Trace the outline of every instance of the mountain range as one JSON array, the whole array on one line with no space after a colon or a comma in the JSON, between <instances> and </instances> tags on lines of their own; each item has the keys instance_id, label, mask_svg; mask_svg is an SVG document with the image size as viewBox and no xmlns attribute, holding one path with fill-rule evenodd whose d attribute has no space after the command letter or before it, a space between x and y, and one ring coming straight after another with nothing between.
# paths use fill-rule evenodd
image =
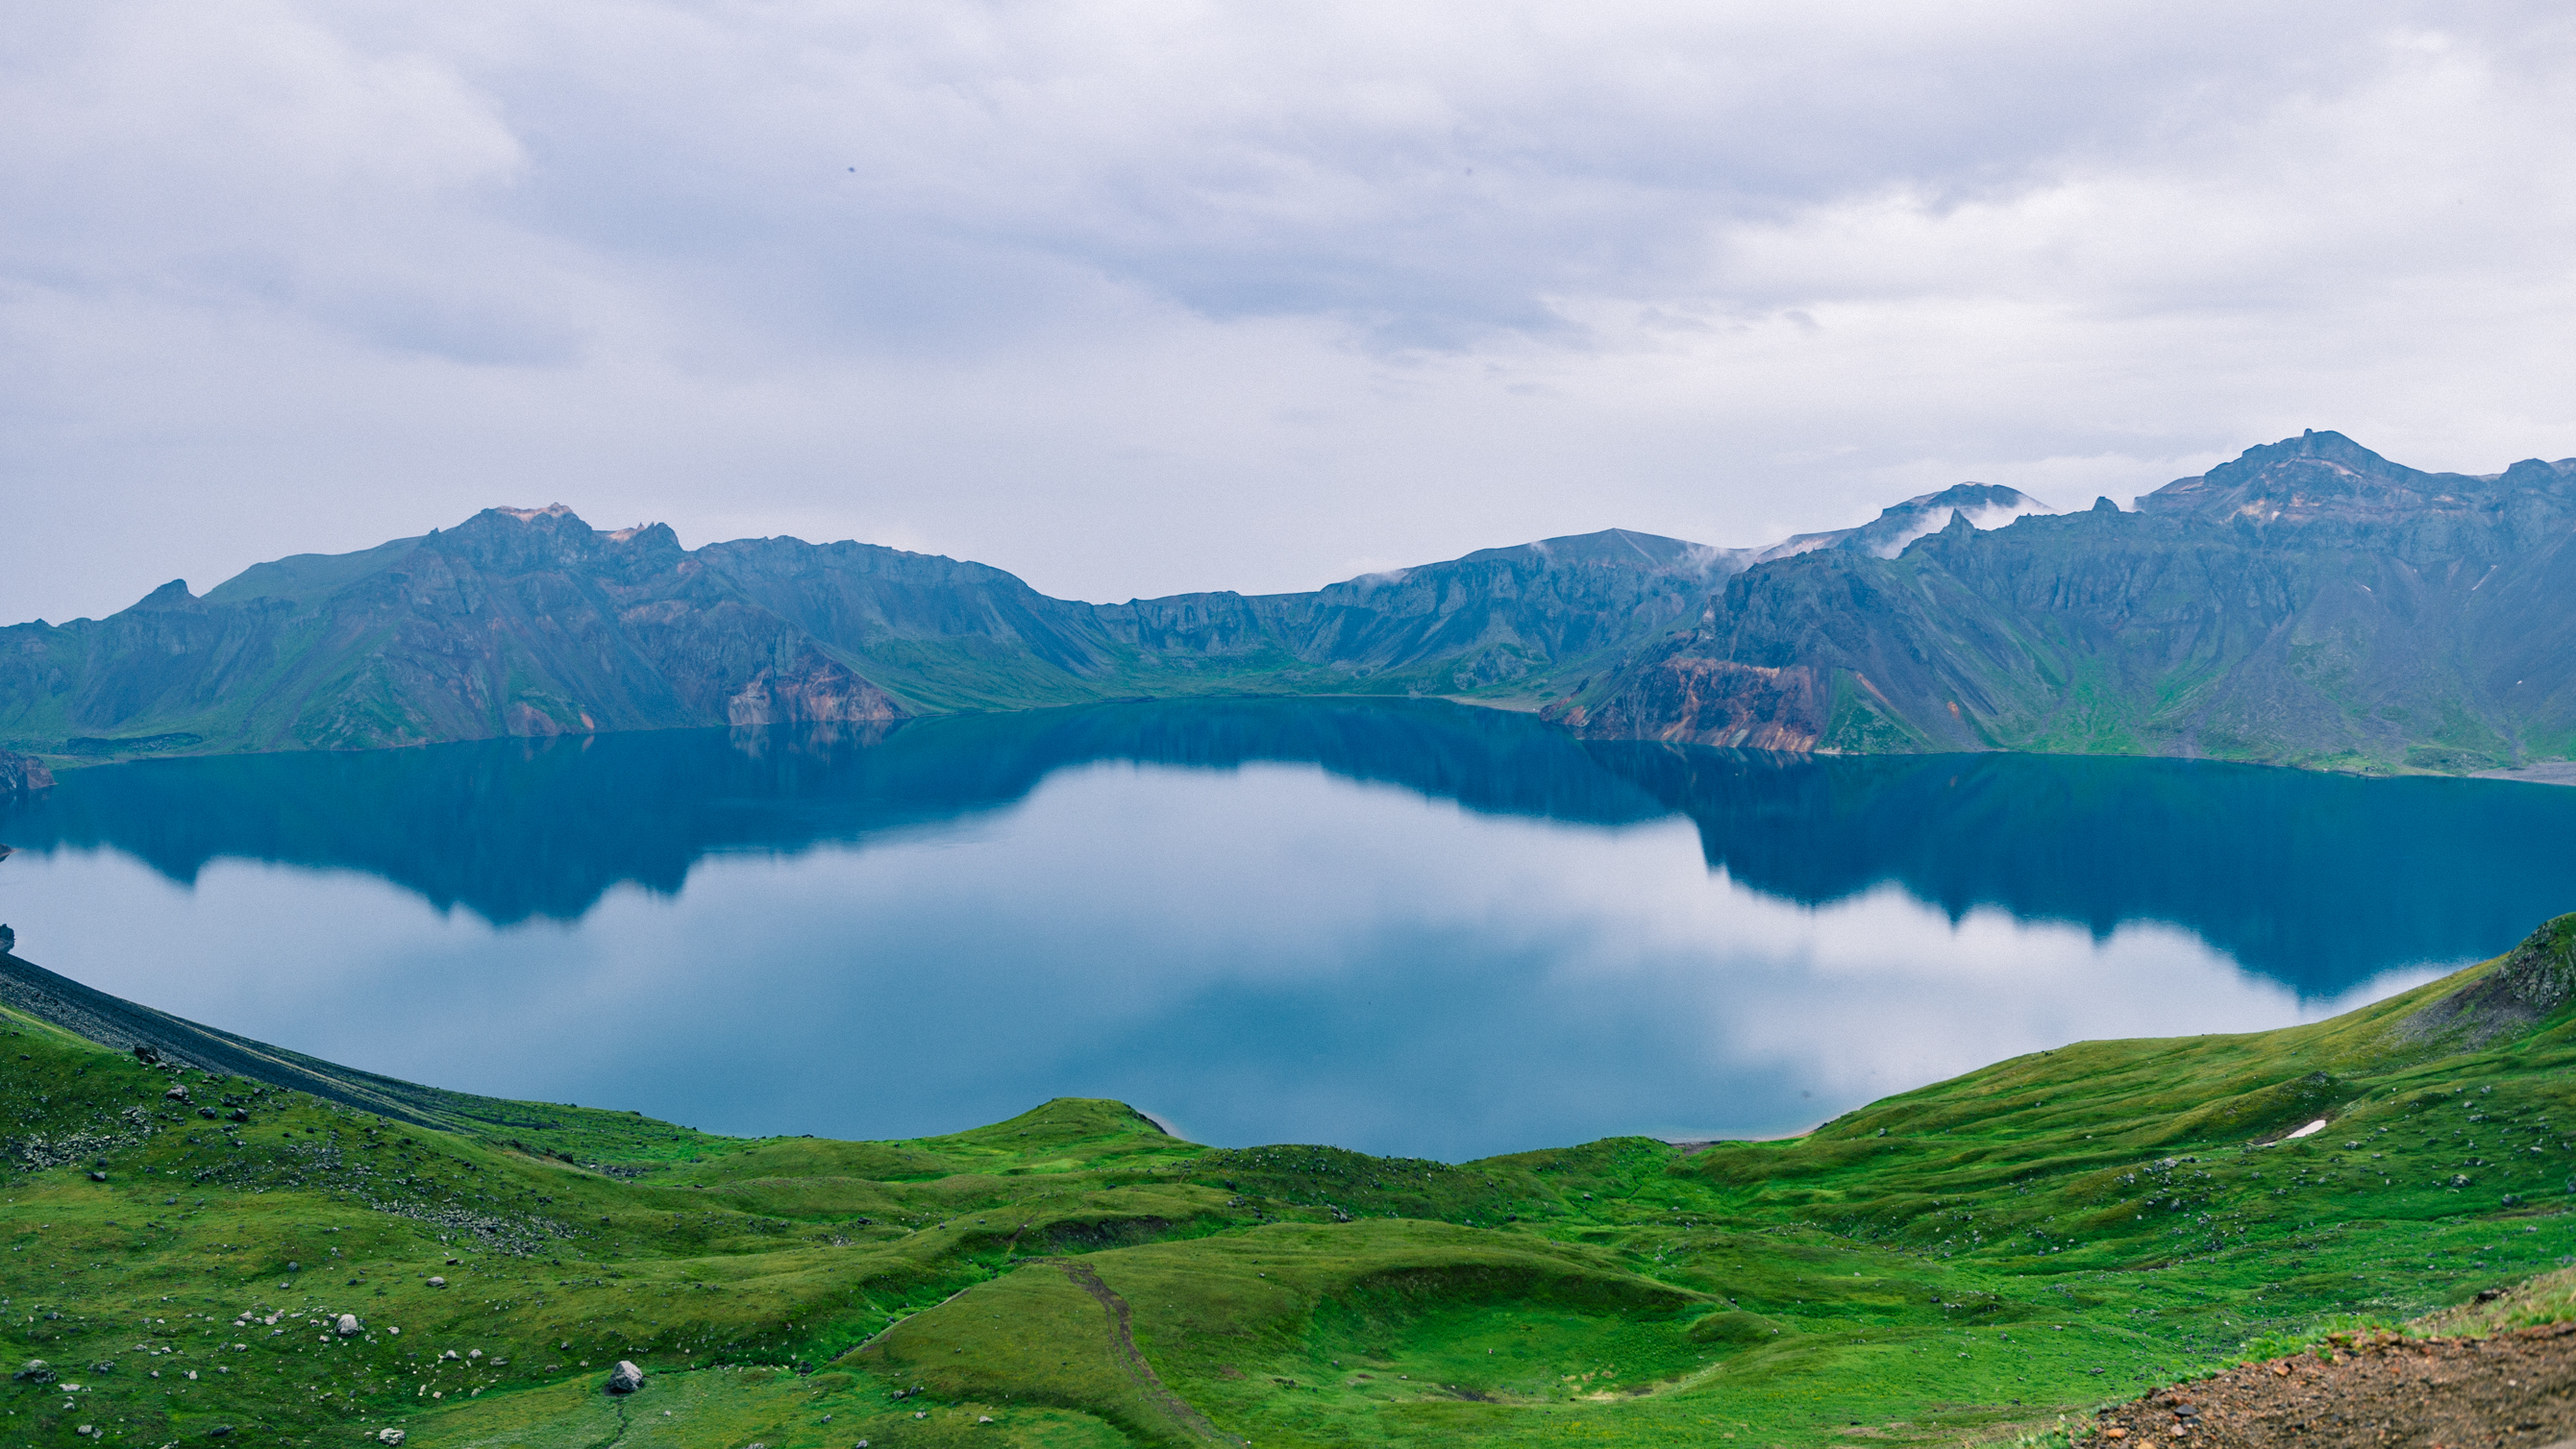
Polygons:
<instances>
[{"instance_id":1,"label":"mountain range","mask_svg":"<svg viewBox=\"0 0 2576 1449\"><path fill-rule=\"evenodd\" d=\"M922 715L1202 694L1434 695L1541 711L1579 735L1796 751L1909 752L1998 749L2205 756L2346 768L2468 771L2565 756L2576 746L2576 630L2568 615L2576 460L2526 461L2494 475L2429 474L2395 464L2335 433L2309 432L2117 506L2061 515L2013 489L1968 483L1899 503L1865 526L1733 550L1618 529L1495 549L1292 594L1197 593L1103 605L1051 598L998 568L860 543L757 538L686 549L666 525L597 531L563 507L486 510L458 526L344 555L299 555L257 565L199 596L176 580L108 619L0 628L0 744L58 763L162 753L375 748L446 740L805 721L894 722Z\"/></svg>"}]
</instances>

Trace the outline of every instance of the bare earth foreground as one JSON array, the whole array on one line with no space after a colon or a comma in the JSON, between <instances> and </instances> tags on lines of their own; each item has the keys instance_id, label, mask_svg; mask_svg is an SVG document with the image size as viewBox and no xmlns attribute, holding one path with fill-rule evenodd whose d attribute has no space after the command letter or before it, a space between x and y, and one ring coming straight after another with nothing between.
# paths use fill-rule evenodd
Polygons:
<instances>
[{"instance_id":1,"label":"bare earth foreground","mask_svg":"<svg viewBox=\"0 0 2576 1449\"><path fill-rule=\"evenodd\" d=\"M2246 1364L2201 1381L2170 1387L2100 1414L2095 1442L2181 1442L2235 1449L2271 1449L2275 1446L2414 1446L2468 1449L2505 1445L2560 1449L2576 1444L2576 1323L2557 1323L2479 1338L2410 1339L2392 1335L2356 1336L2328 1347L2332 1361L2310 1354Z\"/></svg>"}]
</instances>

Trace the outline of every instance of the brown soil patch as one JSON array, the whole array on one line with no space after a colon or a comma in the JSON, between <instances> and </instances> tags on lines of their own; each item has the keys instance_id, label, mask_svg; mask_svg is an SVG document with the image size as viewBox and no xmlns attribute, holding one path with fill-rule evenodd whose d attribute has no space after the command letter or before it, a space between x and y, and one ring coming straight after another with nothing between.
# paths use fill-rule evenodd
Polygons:
<instances>
[{"instance_id":1,"label":"brown soil patch","mask_svg":"<svg viewBox=\"0 0 2576 1449\"><path fill-rule=\"evenodd\" d=\"M2561 1449L2576 1447L2576 1325L2561 1323L2479 1338L2409 1340L2391 1335L2362 1338L2336 1347L2332 1363L2307 1354L2242 1366L2209 1379L2166 1388L2099 1414L2093 1444L2209 1445L2232 1449L2273 1449L2277 1446L2405 1446L2409 1449L2487 1449L2491 1446Z\"/></svg>"}]
</instances>

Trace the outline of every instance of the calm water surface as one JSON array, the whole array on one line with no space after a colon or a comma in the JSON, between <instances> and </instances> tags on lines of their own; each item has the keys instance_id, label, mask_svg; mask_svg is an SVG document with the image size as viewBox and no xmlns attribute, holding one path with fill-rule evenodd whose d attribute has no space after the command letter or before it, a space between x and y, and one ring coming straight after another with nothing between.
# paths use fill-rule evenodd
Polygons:
<instances>
[{"instance_id":1,"label":"calm water surface","mask_svg":"<svg viewBox=\"0 0 2576 1449\"><path fill-rule=\"evenodd\" d=\"M1778 1133L2005 1056L2082 1038L2252 1029L2323 1017L2497 952L2576 900L2576 790L2481 781L2373 781L2171 761L1975 756L1801 760L1641 744L1581 745L1528 718L1443 705L1241 701L1123 706L924 721L875 737L817 730L683 732L375 753L170 761L68 772L50 797L1 816L0 915L19 929L21 955L105 990L339 1062L472 1092L638 1109L720 1132L909 1137L1001 1119L1056 1094L1121 1097L1204 1142L1314 1141L1455 1159L1638 1131L1680 1138Z\"/></svg>"}]
</instances>

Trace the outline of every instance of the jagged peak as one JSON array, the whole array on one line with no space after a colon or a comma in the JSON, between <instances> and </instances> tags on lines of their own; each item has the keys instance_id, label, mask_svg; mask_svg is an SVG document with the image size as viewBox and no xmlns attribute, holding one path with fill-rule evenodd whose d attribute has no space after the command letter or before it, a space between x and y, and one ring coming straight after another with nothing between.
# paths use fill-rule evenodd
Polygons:
<instances>
[{"instance_id":1,"label":"jagged peak","mask_svg":"<svg viewBox=\"0 0 2576 1449\"><path fill-rule=\"evenodd\" d=\"M2140 511L2195 514L2214 521L2237 519L2298 524L2323 519L2363 520L2423 509L2457 510L2493 493L2500 479L2510 488L2536 481L2531 469L2481 477L2450 473L2429 473L2392 461L2337 431L2308 429L2296 437L2253 447L2201 476L2178 479L2136 500Z\"/></svg>"},{"instance_id":2,"label":"jagged peak","mask_svg":"<svg viewBox=\"0 0 2576 1449\"><path fill-rule=\"evenodd\" d=\"M511 518L523 522L533 522L541 518L550 519L577 518L567 504L556 502L541 508L517 508L505 506L497 506L484 510L485 514Z\"/></svg>"}]
</instances>

